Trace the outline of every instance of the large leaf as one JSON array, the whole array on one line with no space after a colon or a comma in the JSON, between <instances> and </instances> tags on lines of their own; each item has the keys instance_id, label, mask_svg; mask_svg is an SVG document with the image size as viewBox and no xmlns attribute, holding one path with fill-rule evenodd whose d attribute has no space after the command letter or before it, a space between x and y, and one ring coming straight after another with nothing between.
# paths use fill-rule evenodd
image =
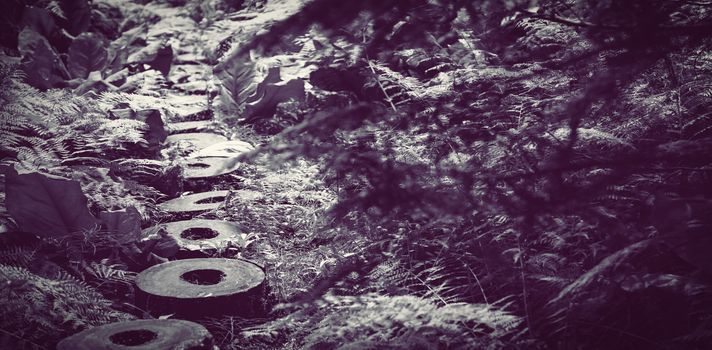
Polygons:
<instances>
[{"instance_id":1,"label":"large leaf","mask_svg":"<svg viewBox=\"0 0 712 350\"><path fill-rule=\"evenodd\" d=\"M270 117L274 114L279 103L292 99L299 101L304 101L305 97L305 90L304 81L300 79L294 79L287 82L273 82L279 80L279 73L275 78L274 73L268 76L257 88L254 95L249 98L245 107L244 116L246 123L261 117Z\"/></svg>"},{"instance_id":2,"label":"large leaf","mask_svg":"<svg viewBox=\"0 0 712 350\"><path fill-rule=\"evenodd\" d=\"M162 73L164 77L168 77L173 60L173 50L171 45L163 45L157 52L153 60L147 63L150 67Z\"/></svg>"},{"instance_id":3,"label":"large leaf","mask_svg":"<svg viewBox=\"0 0 712 350\"><path fill-rule=\"evenodd\" d=\"M20 32L18 40L18 48L22 56L22 68L27 77L27 82L36 87L43 89L47 89L53 87L56 83L70 77L69 73L58 55L43 36L29 28L25 28Z\"/></svg>"},{"instance_id":4,"label":"large leaf","mask_svg":"<svg viewBox=\"0 0 712 350\"><path fill-rule=\"evenodd\" d=\"M255 80L256 76L253 63L238 60L224 62L215 68L214 73L221 82L221 98L223 103L227 106L232 106L235 108L242 106L249 97L254 94L258 84Z\"/></svg>"},{"instance_id":5,"label":"large leaf","mask_svg":"<svg viewBox=\"0 0 712 350\"><path fill-rule=\"evenodd\" d=\"M257 102L265 96L267 92L267 87L270 85L279 83L281 80L280 67L273 67L268 70L267 76L258 84L256 86L252 94L246 98L244 102L247 104L252 104Z\"/></svg>"},{"instance_id":6,"label":"large leaf","mask_svg":"<svg viewBox=\"0 0 712 350\"><path fill-rule=\"evenodd\" d=\"M118 211L102 212L99 215L103 227L107 230L111 237L120 243L124 244L135 243L139 241L141 237L141 215L135 208L131 207L126 209Z\"/></svg>"},{"instance_id":7,"label":"large leaf","mask_svg":"<svg viewBox=\"0 0 712 350\"><path fill-rule=\"evenodd\" d=\"M71 180L51 178L38 173L18 174L13 168L6 168L6 207L11 216L23 231L30 232L42 237L52 237L63 236L73 232L91 229L98 223L87 208L87 200L81 190L79 182Z\"/></svg>"},{"instance_id":8,"label":"large leaf","mask_svg":"<svg viewBox=\"0 0 712 350\"><path fill-rule=\"evenodd\" d=\"M109 73L114 73L123 69L132 51L137 50L140 45L145 45L145 43L148 27L146 23L130 30L126 31L117 39L111 42L108 48L108 57Z\"/></svg>"},{"instance_id":9,"label":"large leaf","mask_svg":"<svg viewBox=\"0 0 712 350\"><path fill-rule=\"evenodd\" d=\"M131 64L147 64L152 68L162 73L165 78L168 74L173 60L173 51L171 45L159 42L154 42L127 57L126 63Z\"/></svg>"},{"instance_id":10,"label":"large leaf","mask_svg":"<svg viewBox=\"0 0 712 350\"><path fill-rule=\"evenodd\" d=\"M83 33L76 38L69 48L68 55L68 69L73 78L80 78L84 79L88 77L89 73L102 70L105 66L107 62L107 51L105 47L103 39L100 35L92 33Z\"/></svg>"},{"instance_id":11,"label":"large leaf","mask_svg":"<svg viewBox=\"0 0 712 350\"><path fill-rule=\"evenodd\" d=\"M61 0L61 8L66 18L65 29L71 34L76 36L88 30L91 24L91 6L88 0Z\"/></svg>"}]
</instances>

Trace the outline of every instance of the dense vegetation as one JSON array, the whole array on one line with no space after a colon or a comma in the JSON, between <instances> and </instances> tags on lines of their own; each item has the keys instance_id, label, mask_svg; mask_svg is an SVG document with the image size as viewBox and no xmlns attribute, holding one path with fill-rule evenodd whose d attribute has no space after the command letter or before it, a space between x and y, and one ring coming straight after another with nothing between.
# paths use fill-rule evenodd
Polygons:
<instances>
[{"instance_id":1,"label":"dense vegetation","mask_svg":"<svg viewBox=\"0 0 712 350\"><path fill-rule=\"evenodd\" d=\"M270 289L266 302L273 311L261 318L226 317L198 320L210 329L221 348L282 349L708 349L712 341L712 50L712 2L683 0L401 1L268 0L240 1L157 0L150 2L11 0L1 24L0 127L4 194L0 262L0 338L7 348L51 348L56 341L87 327L128 319L152 317L134 306L133 277L143 269L171 257L140 238L140 229L173 219L154 204L183 192L210 189L249 190L259 194L250 198L229 195L221 209L201 215L240 223L248 244L214 254L251 259L266 267ZM255 144L257 149L232 160L236 172L199 185L181 180L181 161L187 151L174 145L163 150L163 123L212 118L214 131ZM194 90L169 79L171 64L183 56L173 51L181 31L159 20L165 13L189 18L196 33L194 46L211 70L207 83ZM53 217L32 216L18 209L39 184L73 200L66 207L76 215L69 223L61 209L46 209ZM164 91L179 88L206 101L206 112L184 113ZM127 109L159 108L163 119L115 117ZM180 12L153 11L178 6Z\"/></svg>"}]
</instances>

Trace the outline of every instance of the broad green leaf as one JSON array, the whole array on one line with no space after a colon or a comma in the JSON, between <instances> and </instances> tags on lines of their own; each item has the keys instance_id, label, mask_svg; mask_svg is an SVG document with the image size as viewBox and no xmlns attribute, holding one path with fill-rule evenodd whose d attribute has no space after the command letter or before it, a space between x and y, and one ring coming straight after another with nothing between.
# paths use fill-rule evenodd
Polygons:
<instances>
[{"instance_id":1,"label":"broad green leaf","mask_svg":"<svg viewBox=\"0 0 712 350\"><path fill-rule=\"evenodd\" d=\"M9 213L22 230L43 237L59 237L74 232L92 229L98 222L89 211L87 205L87 201L77 181L48 177L39 173L19 174L12 168L7 168L6 173L6 206Z\"/></svg>"},{"instance_id":2,"label":"broad green leaf","mask_svg":"<svg viewBox=\"0 0 712 350\"><path fill-rule=\"evenodd\" d=\"M131 64L147 64L152 68L162 73L165 78L168 74L173 60L173 53L172 46L161 42L154 42L132 54L127 57L126 63Z\"/></svg>"},{"instance_id":3,"label":"broad green leaf","mask_svg":"<svg viewBox=\"0 0 712 350\"><path fill-rule=\"evenodd\" d=\"M122 70L127 62L130 55L134 50L139 50L135 47L145 44L148 27L146 23L125 32L117 39L111 42L108 48L108 70L110 74L112 74Z\"/></svg>"},{"instance_id":4,"label":"broad green leaf","mask_svg":"<svg viewBox=\"0 0 712 350\"><path fill-rule=\"evenodd\" d=\"M247 102L243 116L248 121L261 117L269 117L276 111L277 105L290 99L301 101L305 100L305 90L304 81L300 79L294 79L286 82L280 81L278 71L271 70L269 75L257 87L254 95L250 96Z\"/></svg>"},{"instance_id":5,"label":"broad green leaf","mask_svg":"<svg viewBox=\"0 0 712 350\"><path fill-rule=\"evenodd\" d=\"M90 73L94 71L99 71L103 69L107 62L107 51L105 47L103 39L100 35L93 33L83 33L76 38L69 48L68 55L68 69L73 78L87 78Z\"/></svg>"},{"instance_id":6,"label":"broad green leaf","mask_svg":"<svg viewBox=\"0 0 712 350\"><path fill-rule=\"evenodd\" d=\"M102 212L98 215L103 226L108 232L112 238L121 243L125 244L139 242L141 235L141 215L135 208L131 207L126 209L118 211Z\"/></svg>"},{"instance_id":7,"label":"broad green leaf","mask_svg":"<svg viewBox=\"0 0 712 350\"><path fill-rule=\"evenodd\" d=\"M144 137L148 143L148 147L157 151L160 149L160 145L166 140L168 134L160 111L156 109L147 109L145 110L136 111L136 119L143 121L148 125L148 129L144 133Z\"/></svg>"},{"instance_id":8,"label":"broad green leaf","mask_svg":"<svg viewBox=\"0 0 712 350\"><path fill-rule=\"evenodd\" d=\"M230 105L236 108L241 106L245 103L247 99L255 93L258 84L255 80L256 74L252 63L235 60L233 61L226 61L215 68L214 73L221 81L221 98L226 106Z\"/></svg>"},{"instance_id":9,"label":"broad green leaf","mask_svg":"<svg viewBox=\"0 0 712 350\"><path fill-rule=\"evenodd\" d=\"M36 87L43 89L47 89L53 87L56 83L70 77L69 74L59 56L44 37L30 28L25 28L20 32L18 40L18 49L22 55L22 62L21 66L27 77L27 82Z\"/></svg>"}]
</instances>

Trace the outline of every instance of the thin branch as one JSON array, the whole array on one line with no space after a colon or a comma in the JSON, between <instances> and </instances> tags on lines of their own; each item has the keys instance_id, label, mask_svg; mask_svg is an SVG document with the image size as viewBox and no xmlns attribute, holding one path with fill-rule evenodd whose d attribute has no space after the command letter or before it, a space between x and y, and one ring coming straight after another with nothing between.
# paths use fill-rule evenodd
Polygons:
<instances>
[{"instance_id":1,"label":"thin branch","mask_svg":"<svg viewBox=\"0 0 712 350\"><path fill-rule=\"evenodd\" d=\"M517 243L519 251L519 266L523 298L523 303L525 315L525 319L527 326L527 330L531 336L533 334L533 330L531 326L530 308L528 301L528 288L527 290L525 271L524 264L523 262L525 258L521 243L521 235L517 239Z\"/></svg>"}]
</instances>

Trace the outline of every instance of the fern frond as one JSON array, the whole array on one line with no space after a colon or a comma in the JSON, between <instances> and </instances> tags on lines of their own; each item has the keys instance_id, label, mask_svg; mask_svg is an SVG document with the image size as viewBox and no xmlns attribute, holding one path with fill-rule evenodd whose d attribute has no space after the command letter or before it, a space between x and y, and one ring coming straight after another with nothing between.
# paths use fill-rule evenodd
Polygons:
<instances>
[{"instance_id":1,"label":"fern frond","mask_svg":"<svg viewBox=\"0 0 712 350\"><path fill-rule=\"evenodd\" d=\"M28 331L23 333L29 340L44 339L50 339L59 340L68 325L75 329L132 319L131 315L121 313L110 308L111 303L89 286L83 284L72 278L54 280L38 276L24 268L4 265L0 265L0 309L4 313L0 321L0 327L7 329L22 329Z\"/></svg>"},{"instance_id":2,"label":"fern frond","mask_svg":"<svg viewBox=\"0 0 712 350\"><path fill-rule=\"evenodd\" d=\"M36 247L15 246L11 246L0 250L0 264L11 266L23 267L27 268L29 263L33 261L36 257L37 251Z\"/></svg>"},{"instance_id":3,"label":"fern frond","mask_svg":"<svg viewBox=\"0 0 712 350\"><path fill-rule=\"evenodd\" d=\"M109 264L105 261L99 262L101 263L92 262L83 265L84 270L90 274L93 277L100 280L117 283L130 284L134 281L136 274L135 272L128 271L118 264Z\"/></svg>"},{"instance_id":4,"label":"fern frond","mask_svg":"<svg viewBox=\"0 0 712 350\"><path fill-rule=\"evenodd\" d=\"M431 300L410 296L399 296L391 297L372 294L356 297L326 297L328 313L304 339L306 348L310 348L323 341L330 341L339 344L347 344L355 342L370 342L392 344L405 344L413 333L434 341L440 347L454 347L451 337L457 334L459 348L485 348L499 342L520 323L518 318L498 309L483 305L462 303L440 306Z\"/></svg>"}]
</instances>

